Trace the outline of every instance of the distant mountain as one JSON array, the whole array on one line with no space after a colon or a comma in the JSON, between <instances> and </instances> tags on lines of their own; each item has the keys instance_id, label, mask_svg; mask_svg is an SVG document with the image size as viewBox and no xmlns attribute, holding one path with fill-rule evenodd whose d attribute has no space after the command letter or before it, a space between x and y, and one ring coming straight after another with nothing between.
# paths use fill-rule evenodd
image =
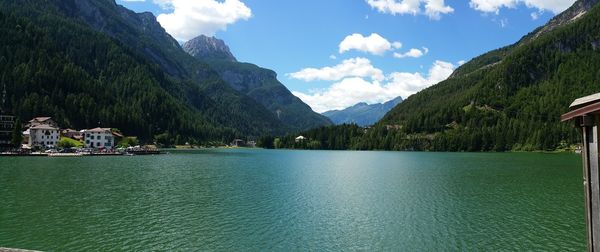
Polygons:
<instances>
[{"instance_id":1,"label":"distant mountain","mask_svg":"<svg viewBox=\"0 0 600 252\"><path fill-rule=\"evenodd\" d=\"M365 126L372 125L381 119L388 112L397 105L402 102L402 97L398 97L390 101L383 103L375 104L359 103L351 107L349 107L343 110L337 110L329 111L321 113L331 119L334 123L338 125L343 124L349 124L354 123L360 126Z\"/></svg>"},{"instance_id":2,"label":"distant mountain","mask_svg":"<svg viewBox=\"0 0 600 252\"><path fill-rule=\"evenodd\" d=\"M448 79L419 92L409 97L386 114L383 119L369 129L364 129L354 125L347 125L324 127L299 133L313 141L307 142L294 141L298 134L292 134L274 141L270 138L262 138L260 144L273 142L272 146L280 148L380 150L471 151L525 151L566 149L580 143L580 135L571 123L560 123L560 115L568 111L570 103L576 98L596 93L600 90L600 8L596 0L579 0L570 8L512 45L481 55L462 65Z\"/></svg>"},{"instance_id":3,"label":"distant mountain","mask_svg":"<svg viewBox=\"0 0 600 252\"><path fill-rule=\"evenodd\" d=\"M458 150L476 151L485 150L551 150L567 144L579 142L579 137L572 125L559 122L560 115L568 110L569 104L576 98L598 92L600 77L600 8L597 4L598 0L579 0L571 7L514 44L485 54L474 59L458 68L449 79L411 96L392 110L381 120L380 125L400 129L412 139L413 149Z\"/></svg>"},{"instance_id":4,"label":"distant mountain","mask_svg":"<svg viewBox=\"0 0 600 252\"><path fill-rule=\"evenodd\" d=\"M213 69L218 72L219 76L234 89L249 96L261 104L265 107L288 127L298 130L305 130L322 126L331 125L332 123L328 118L315 112L307 105L294 95L277 79L277 75L274 71L267 69L248 63L242 63L237 61L230 51L228 46L221 40L213 37L209 37L202 35L187 42L183 45L183 49L197 59L207 64Z\"/></svg>"},{"instance_id":5,"label":"distant mountain","mask_svg":"<svg viewBox=\"0 0 600 252\"><path fill-rule=\"evenodd\" d=\"M0 0L0 41L2 45L0 57L0 75L7 86L7 108L23 120L37 116L52 116L62 127L87 128L100 126L120 128L125 134L138 136L143 140L151 141L157 135L168 134L171 138L180 142L191 141L219 141L226 142L236 137L288 133L293 129L287 126L261 104L244 94L232 88L208 65L187 54L181 47L159 24L151 13L135 13L117 4L112 0L66 0L56 1L34 0Z\"/></svg>"}]
</instances>

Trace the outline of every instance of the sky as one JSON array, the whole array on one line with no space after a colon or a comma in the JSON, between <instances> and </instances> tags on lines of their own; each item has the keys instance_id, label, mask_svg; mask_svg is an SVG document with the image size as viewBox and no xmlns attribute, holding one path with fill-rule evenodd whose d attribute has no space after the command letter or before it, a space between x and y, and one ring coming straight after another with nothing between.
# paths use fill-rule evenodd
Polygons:
<instances>
[{"instance_id":1,"label":"sky","mask_svg":"<svg viewBox=\"0 0 600 252\"><path fill-rule=\"evenodd\" d=\"M406 98L419 91L446 79L455 69L465 62L488 51L512 44L573 4L574 0L353 0L118 0L117 3L137 12L151 11L165 30L181 43L200 35L214 36L224 40L239 61L252 63L277 72L279 80L293 93L318 112L345 108L360 102L372 104L387 101L399 96Z\"/></svg>"}]
</instances>

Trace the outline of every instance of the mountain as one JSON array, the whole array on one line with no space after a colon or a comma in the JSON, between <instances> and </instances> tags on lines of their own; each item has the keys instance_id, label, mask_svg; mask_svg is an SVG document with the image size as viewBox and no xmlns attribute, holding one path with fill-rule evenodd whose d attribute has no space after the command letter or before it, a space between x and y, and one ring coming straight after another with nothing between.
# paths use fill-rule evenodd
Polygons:
<instances>
[{"instance_id":1,"label":"mountain","mask_svg":"<svg viewBox=\"0 0 600 252\"><path fill-rule=\"evenodd\" d=\"M390 101L383 103L375 104L359 103L355 105L342 110L334 110L321 113L331 119L336 125L343 124L350 124L354 123L360 126L367 126L372 125L381 119L388 112L397 105L402 102L402 97L398 97Z\"/></svg>"},{"instance_id":2,"label":"mountain","mask_svg":"<svg viewBox=\"0 0 600 252\"><path fill-rule=\"evenodd\" d=\"M213 59L230 61L237 62L237 60L231 52L229 48L223 40L217 39L214 37L208 37L204 35L201 35L185 43L183 46L184 51L193 56L199 59L204 60Z\"/></svg>"},{"instance_id":3,"label":"mountain","mask_svg":"<svg viewBox=\"0 0 600 252\"><path fill-rule=\"evenodd\" d=\"M391 111L380 121L379 125L401 129L413 139L422 139L415 148L419 149L484 151L489 150L550 150L573 143L579 142L579 136L571 125L559 123L559 116L568 110L569 105L575 98L598 92L600 77L600 8L597 4L598 0L579 0L570 8L555 17L546 25L535 30L513 45L490 52L474 59L457 69L449 79L411 96Z\"/></svg>"},{"instance_id":4,"label":"mountain","mask_svg":"<svg viewBox=\"0 0 600 252\"><path fill-rule=\"evenodd\" d=\"M183 49L188 53L197 59L207 64L218 73L220 77L234 89L250 97L265 107L288 127L298 130L305 130L313 128L332 124L328 118L315 112L307 105L294 95L277 79L277 75L274 71L262 68L250 63L244 63L238 62L229 50L229 47L221 40L211 37L207 37L202 35L187 42L183 45Z\"/></svg>"},{"instance_id":5,"label":"mountain","mask_svg":"<svg viewBox=\"0 0 600 252\"><path fill-rule=\"evenodd\" d=\"M512 45L492 51L475 58L458 68L448 79L409 97L386 114L383 119L369 129L363 129L355 125L342 125L318 128L300 133L311 141L295 142L296 133L278 139L264 138L260 141L262 146L281 148L384 150L458 151L523 151L567 149L580 142L580 135L572 124L560 123L560 115L568 111L570 103L576 98L596 93L600 90L600 9L596 0L579 0L570 8Z\"/></svg>"},{"instance_id":6,"label":"mountain","mask_svg":"<svg viewBox=\"0 0 600 252\"><path fill-rule=\"evenodd\" d=\"M0 77L7 85L9 110L25 120L34 116L47 115L51 116L64 127L85 128L101 126L118 127L126 134L136 135L145 140L151 140L154 136L165 133L181 141L227 141L236 136L278 134L292 130L262 105L246 95L232 88L208 65L187 54L175 40L165 32L151 13L135 13L117 4L112 0L63 0L59 1L25 0L25 1L0 1L1 31Z\"/></svg>"}]
</instances>

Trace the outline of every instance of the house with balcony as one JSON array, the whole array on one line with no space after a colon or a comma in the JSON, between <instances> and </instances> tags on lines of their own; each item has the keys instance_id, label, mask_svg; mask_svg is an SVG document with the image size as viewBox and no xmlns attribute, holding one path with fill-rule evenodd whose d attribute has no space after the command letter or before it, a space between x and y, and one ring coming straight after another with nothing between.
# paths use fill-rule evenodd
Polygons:
<instances>
[{"instance_id":1,"label":"house with balcony","mask_svg":"<svg viewBox=\"0 0 600 252\"><path fill-rule=\"evenodd\" d=\"M113 132L111 128L95 128L93 129L83 130L84 144L85 148L106 149L113 149L116 144L116 137Z\"/></svg>"},{"instance_id":2,"label":"house with balcony","mask_svg":"<svg viewBox=\"0 0 600 252\"><path fill-rule=\"evenodd\" d=\"M51 148L55 147L58 143L60 139L60 132L59 128L51 125L40 124L33 126L28 129L29 135L28 145L33 148L37 147L38 148Z\"/></svg>"}]
</instances>

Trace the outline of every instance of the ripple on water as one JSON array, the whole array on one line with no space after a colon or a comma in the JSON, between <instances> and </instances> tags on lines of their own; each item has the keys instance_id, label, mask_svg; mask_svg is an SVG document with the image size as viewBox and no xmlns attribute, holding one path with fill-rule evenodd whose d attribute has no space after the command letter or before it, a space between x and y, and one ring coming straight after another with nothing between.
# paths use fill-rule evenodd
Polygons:
<instances>
[{"instance_id":1,"label":"ripple on water","mask_svg":"<svg viewBox=\"0 0 600 252\"><path fill-rule=\"evenodd\" d=\"M0 201L8 204L0 204L0 245L45 250L184 250L321 250L330 251L361 250L450 251L527 250L556 250L576 251L585 249L585 233L579 157L574 155L429 153L268 151L245 150L175 152L171 155L121 158L41 159L0 159Z\"/></svg>"}]
</instances>

